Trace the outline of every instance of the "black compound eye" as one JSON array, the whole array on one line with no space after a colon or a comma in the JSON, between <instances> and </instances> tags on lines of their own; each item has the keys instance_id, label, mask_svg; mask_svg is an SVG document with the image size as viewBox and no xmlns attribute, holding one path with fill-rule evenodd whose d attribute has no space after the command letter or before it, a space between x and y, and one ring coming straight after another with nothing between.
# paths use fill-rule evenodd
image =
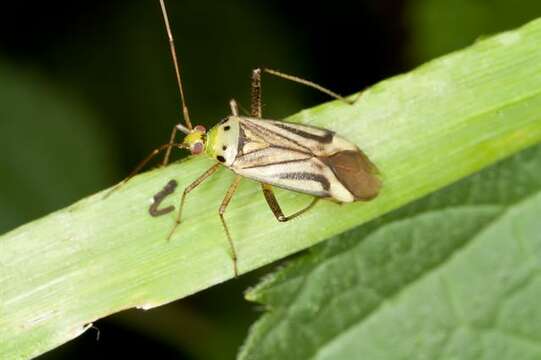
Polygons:
<instances>
[{"instance_id":1,"label":"black compound eye","mask_svg":"<svg viewBox=\"0 0 541 360\"><path fill-rule=\"evenodd\" d=\"M227 126L224 126L224 131L226 131L230 130L230 126L229 125L225 125Z\"/></svg>"},{"instance_id":2,"label":"black compound eye","mask_svg":"<svg viewBox=\"0 0 541 360\"><path fill-rule=\"evenodd\" d=\"M223 144L222 149L224 152L227 148L227 146L225 145L224 146Z\"/></svg>"},{"instance_id":3,"label":"black compound eye","mask_svg":"<svg viewBox=\"0 0 541 360\"><path fill-rule=\"evenodd\" d=\"M225 158L223 156L219 155L218 154L217 159L218 161L223 163L224 161L225 163Z\"/></svg>"}]
</instances>

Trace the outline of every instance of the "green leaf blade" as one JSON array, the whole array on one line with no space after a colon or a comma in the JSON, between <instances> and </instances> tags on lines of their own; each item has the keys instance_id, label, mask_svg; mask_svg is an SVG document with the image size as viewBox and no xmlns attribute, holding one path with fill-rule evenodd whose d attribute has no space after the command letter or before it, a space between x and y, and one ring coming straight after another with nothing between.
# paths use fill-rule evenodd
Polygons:
<instances>
[{"instance_id":1,"label":"green leaf blade","mask_svg":"<svg viewBox=\"0 0 541 360\"><path fill-rule=\"evenodd\" d=\"M463 359L496 358L501 359L536 358L541 355L541 316L537 301L541 294L540 270L541 246L541 181L537 174L541 173L541 147L537 146L475 176L387 216L379 223L371 223L329 241L308 256L275 275L247 294L250 300L264 303L269 311L254 326L239 359L303 358L308 359L354 358L360 354L367 358L388 359L458 358Z\"/></svg>"},{"instance_id":2,"label":"green leaf blade","mask_svg":"<svg viewBox=\"0 0 541 360\"><path fill-rule=\"evenodd\" d=\"M382 194L374 201L340 206L324 201L300 220L282 224L277 223L266 206L257 184L247 181L242 184L226 214L238 252L240 272L246 272L296 252L377 217L453 182L541 140L541 26L540 19L517 30L482 41L469 48L433 61L409 73L383 82L366 91L355 105L332 102L300 113L288 119L333 129L361 147L380 169L383 180ZM171 178L179 182L177 193L164 201L164 205L177 204L180 191L214 162L204 159L191 159L162 169L142 174L105 201L99 193L64 209L0 236L0 342L10 346L0 347L0 357L26 357L42 353L80 334L88 323L112 313L132 307L148 309L177 299L229 279L233 276L231 260L217 210L232 177L231 173L224 171L202 184L187 200L183 223L169 243L165 239L174 219L174 214L152 219L147 212L150 200ZM305 196L280 190L278 199L288 213L305 205L310 200Z\"/></svg>"}]
</instances>

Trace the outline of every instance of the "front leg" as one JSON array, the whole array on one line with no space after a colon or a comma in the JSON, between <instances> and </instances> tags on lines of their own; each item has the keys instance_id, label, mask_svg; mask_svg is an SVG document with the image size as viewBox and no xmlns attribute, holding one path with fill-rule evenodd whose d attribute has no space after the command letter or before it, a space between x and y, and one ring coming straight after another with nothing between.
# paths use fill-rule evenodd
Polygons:
<instances>
[{"instance_id":1,"label":"front leg","mask_svg":"<svg viewBox=\"0 0 541 360\"><path fill-rule=\"evenodd\" d=\"M175 221L175 223L172 228L167 237L167 240L170 240L174 232L178 226L181 222L181 218L184 205L185 199L188 193L189 193L199 185L206 179L212 175L220 168L221 164L217 163L210 168L193 182L185 188L181 197L179 208Z\"/></svg>"}]
</instances>

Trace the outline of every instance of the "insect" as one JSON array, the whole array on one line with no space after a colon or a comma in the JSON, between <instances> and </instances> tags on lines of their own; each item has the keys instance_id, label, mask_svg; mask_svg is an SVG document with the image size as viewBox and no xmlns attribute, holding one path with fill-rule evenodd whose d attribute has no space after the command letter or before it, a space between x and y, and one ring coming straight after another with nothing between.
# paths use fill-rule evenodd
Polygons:
<instances>
[{"instance_id":1,"label":"insect","mask_svg":"<svg viewBox=\"0 0 541 360\"><path fill-rule=\"evenodd\" d=\"M153 201L149 209L149 214L154 217L162 216L175 210L172 205L162 209L159 209L159 207L164 198L173 193L178 185L177 181L173 179L168 182L161 191L153 196Z\"/></svg>"},{"instance_id":2,"label":"insect","mask_svg":"<svg viewBox=\"0 0 541 360\"><path fill-rule=\"evenodd\" d=\"M172 148L187 149L194 155L206 155L217 162L185 188L182 194L174 225L168 235L169 240L181 222L186 196L223 166L230 169L236 176L226 193L218 212L230 247L234 274L238 277L237 254L224 214L242 178L249 178L260 183L265 200L278 221L285 222L295 218L311 209L321 199L329 199L339 203L346 203L363 200L367 201L377 197L381 185L375 166L358 147L330 130L306 125L263 119L261 99L261 75L265 73L308 86L345 102L350 102L337 94L313 82L274 70L263 68L253 70L251 80L251 99L250 116L240 116L236 100L230 100L231 113L208 131L202 125L192 126L182 84L180 66L164 0L160 0L161 7L179 91L181 107L185 125L177 124L172 130L169 142L156 149L139 164L131 174L111 191L115 190L130 179L144 167L147 162L165 150L163 164L167 166ZM284 215L273 191L273 186L311 195L315 197L308 206L288 216ZM182 143L175 143L177 130L185 134Z\"/></svg>"}]
</instances>

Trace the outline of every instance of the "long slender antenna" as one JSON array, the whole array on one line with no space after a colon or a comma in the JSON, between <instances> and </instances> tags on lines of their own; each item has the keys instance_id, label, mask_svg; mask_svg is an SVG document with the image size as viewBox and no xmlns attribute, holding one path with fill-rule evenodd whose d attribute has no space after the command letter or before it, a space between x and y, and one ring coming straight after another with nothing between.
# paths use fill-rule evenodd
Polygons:
<instances>
[{"instance_id":1,"label":"long slender antenna","mask_svg":"<svg viewBox=\"0 0 541 360\"><path fill-rule=\"evenodd\" d=\"M192 125L190 120L189 113L188 109L185 102L183 87L181 79L181 74L179 62L176 53L174 40L170 25L166 8L164 0L160 0L161 9L168 37L170 49L171 54L175 70L177 81L181 99L182 109L183 116L187 126L191 131Z\"/></svg>"},{"instance_id":2,"label":"long slender antenna","mask_svg":"<svg viewBox=\"0 0 541 360\"><path fill-rule=\"evenodd\" d=\"M345 102L351 104L355 102L347 99L340 95L320 85L308 80L303 79L299 77L283 73L279 71L271 69L265 68L261 68L262 71L272 75L304 85L313 88L330 96L334 98Z\"/></svg>"}]
</instances>

